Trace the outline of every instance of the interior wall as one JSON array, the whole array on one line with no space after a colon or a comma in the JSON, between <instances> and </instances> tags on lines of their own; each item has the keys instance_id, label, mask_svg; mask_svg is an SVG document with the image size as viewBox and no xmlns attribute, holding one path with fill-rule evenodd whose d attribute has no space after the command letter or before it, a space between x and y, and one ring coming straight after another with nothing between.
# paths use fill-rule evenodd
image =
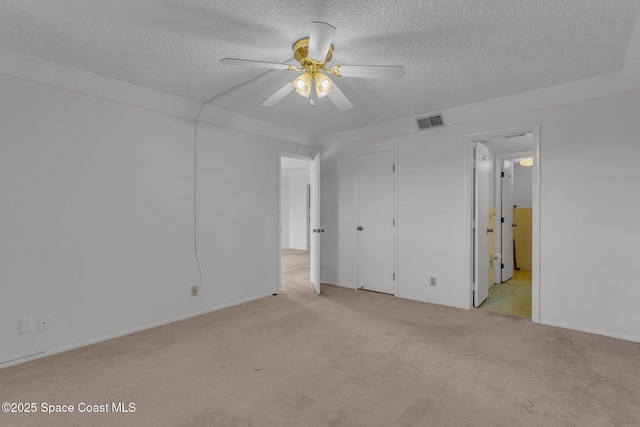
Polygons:
<instances>
[{"instance_id":1,"label":"interior wall","mask_svg":"<svg viewBox=\"0 0 640 427\"><path fill-rule=\"evenodd\" d=\"M281 249L286 249L290 247L289 234L290 236L289 209L289 178L288 174L281 176L280 198L281 202L280 208L281 222L280 226L281 234Z\"/></svg>"},{"instance_id":2,"label":"interior wall","mask_svg":"<svg viewBox=\"0 0 640 427\"><path fill-rule=\"evenodd\" d=\"M515 256L517 267L521 270L528 271L532 271L532 208L515 208L513 215L514 223L518 225L514 229L513 237L514 235Z\"/></svg>"},{"instance_id":3,"label":"interior wall","mask_svg":"<svg viewBox=\"0 0 640 427\"><path fill-rule=\"evenodd\" d=\"M628 194L637 194L637 176L634 162L640 155L639 132L640 91L624 94L418 132L328 147L323 152L322 195L323 227L327 229L322 242L322 282L355 288L354 157L359 150L393 146L398 148L399 212L398 292L401 297L465 308L470 306L470 280L468 242L466 171L467 135L541 123L541 193L540 322L640 341L640 314L635 303L640 297L631 268L640 257L640 230L635 219L640 208L640 197L629 199ZM429 276L436 276L438 286L429 286ZM607 227L595 226L615 216ZM617 249L602 252L601 247Z\"/></svg>"},{"instance_id":4,"label":"interior wall","mask_svg":"<svg viewBox=\"0 0 640 427\"><path fill-rule=\"evenodd\" d=\"M532 197L533 193L532 186L532 167L521 166L518 162L514 162L514 204L518 206L518 208L532 208Z\"/></svg>"},{"instance_id":5,"label":"interior wall","mask_svg":"<svg viewBox=\"0 0 640 427\"><path fill-rule=\"evenodd\" d=\"M299 171L291 174L290 179L289 211L290 225L290 249L308 250L307 219L307 187L310 183L310 175L308 170L304 171Z\"/></svg>"},{"instance_id":6,"label":"interior wall","mask_svg":"<svg viewBox=\"0 0 640 427\"><path fill-rule=\"evenodd\" d=\"M0 278L2 293L0 300L0 363L42 352L52 353L267 295L277 291L277 163L280 151L296 152L294 144L199 122L198 126L198 250L204 277L198 297L191 297L191 287L198 284L199 276L194 254L194 121L22 80L0 75ZM31 318L37 326L38 315L50 315L50 330L18 334L18 319ZM246 173L238 174L239 164Z\"/></svg>"}]
</instances>

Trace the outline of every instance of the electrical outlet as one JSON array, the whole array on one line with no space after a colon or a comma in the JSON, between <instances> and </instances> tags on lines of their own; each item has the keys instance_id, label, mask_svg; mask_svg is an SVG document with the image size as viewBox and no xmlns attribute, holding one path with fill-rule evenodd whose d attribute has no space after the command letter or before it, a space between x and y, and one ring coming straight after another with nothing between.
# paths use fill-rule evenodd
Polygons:
<instances>
[{"instance_id":1,"label":"electrical outlet","mask_svg":"<svg viewBox=\"0 0 640 427\"><path fill-rule=\"evenodd\" d=\"M430 279L430 286L436 286L436 278L435 276L431 276Z\"/></svg>"},{"instance_id":2,"label":"electrical outlet","mask_svg":"<svg viewBox=\"0 0 640 427\"><path fill-rule=\"evenodd\" d=\"M28 333L33 331L32 318L30 317L28 318L24 318L19 320L19 333L21 334Z\"/></svg>"},{"instance_id":3,"label":"electrical outlet","mask_svg":"<svg viewBox=\"0 0 640 427\"><path fill-rule=\"evenodd\" d=\"M50 327L49 315L40 315L39 318L38 329L39 331L48 330Z\"/></svg>"},{"instance_id":4,"label":"electrical outlet","mask_svg":"<svg viewBox=\"0 0 640 427\"><path fill-rule=\"evenodd\" d=\"M198 290L199 290L198 286L192 286L191 291L191 296L194 297L198 295Z\"/></svg>"}]
</instances>

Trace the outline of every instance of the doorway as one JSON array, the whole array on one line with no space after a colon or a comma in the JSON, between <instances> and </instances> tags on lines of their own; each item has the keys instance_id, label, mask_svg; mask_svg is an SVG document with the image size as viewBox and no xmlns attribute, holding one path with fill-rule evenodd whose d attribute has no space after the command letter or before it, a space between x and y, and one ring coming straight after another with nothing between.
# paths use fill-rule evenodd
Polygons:
<instances>
[{"instance_id":1,"label":"doorway","mask_svg":"<svg viewBox=\"0 0 640 427\"><path fill-rule=\"evenodd\" d=\"M539 189L540 176L539 155L540 150L539 124L525 127L468 136L470 161L468 175L470 179L469 197L470 213L471 293L469 306L530 318L535 322L539 322Z\"/></svg>"},{"instance_id":2,"label":"doorway","mask_svg":"<svg viewBox=\"0 0 640 427\"><path fill-rule=\"evenodd\" d=\"M279 243L279 266L280 276L278 292L313 292L320 293L319 272L319 239L316 232L320 227L312 228L314 221L319 221L319 217L313 213L320 200L314 192L319 192L319 177L314 176L314 172L318 172L319 156L313 159L304 155L281 153L279 160ZM318 277L313 276L317 271Z\"/></svg>"}]
</instances>

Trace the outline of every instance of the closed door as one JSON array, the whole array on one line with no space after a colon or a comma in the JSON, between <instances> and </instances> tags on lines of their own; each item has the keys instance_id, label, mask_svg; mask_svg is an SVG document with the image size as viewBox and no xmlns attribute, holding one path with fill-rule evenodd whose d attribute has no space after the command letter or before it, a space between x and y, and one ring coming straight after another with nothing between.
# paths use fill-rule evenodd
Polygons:
<instances>
[{"instance_id":1,"label":"closed door","mask_svg":"<svg viewBox=\"0 0 640 427\"><path fill-rule=\"evenodd\" d=\"M395 217L395 179L394 150L374 153L362 154L357 156L357 220L356 228L357 238L357 278L358 288L391 294L395 294Z\"/></svg>"}]
</instances>

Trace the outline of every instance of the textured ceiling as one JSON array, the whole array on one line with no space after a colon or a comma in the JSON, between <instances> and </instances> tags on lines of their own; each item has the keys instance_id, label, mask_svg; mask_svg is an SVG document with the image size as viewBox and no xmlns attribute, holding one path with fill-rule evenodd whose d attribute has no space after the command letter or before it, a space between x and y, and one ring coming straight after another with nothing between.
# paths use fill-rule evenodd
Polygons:
<instances>
[{"instance_id":1,"label":"textured ceiling","mask_svg":"<svg viewBox=\"0 0 640 427\"><path fill-rule=\"evenodd\" d=\"M413 116L619 71L623 68L631 36L640 8L640 0L460 0L356 1L136 0L60 0L47 2L35 0L0 0L0 47L198 102L210 100L212 106L313 135L328 134ZM334 40L334 58L329 65L403 65L407 74L399 81L335 78L336 82L355 107L342 114L325 98L313 109L306 100L293 92L274 107L260 107L261 102L293 77L292 72L266 70L222 65L219 61L226 56L283 63L292 57L291 45L298 39L309 35L310 21L326 21L337 28Z\"/></svg>"}]
</instances>

